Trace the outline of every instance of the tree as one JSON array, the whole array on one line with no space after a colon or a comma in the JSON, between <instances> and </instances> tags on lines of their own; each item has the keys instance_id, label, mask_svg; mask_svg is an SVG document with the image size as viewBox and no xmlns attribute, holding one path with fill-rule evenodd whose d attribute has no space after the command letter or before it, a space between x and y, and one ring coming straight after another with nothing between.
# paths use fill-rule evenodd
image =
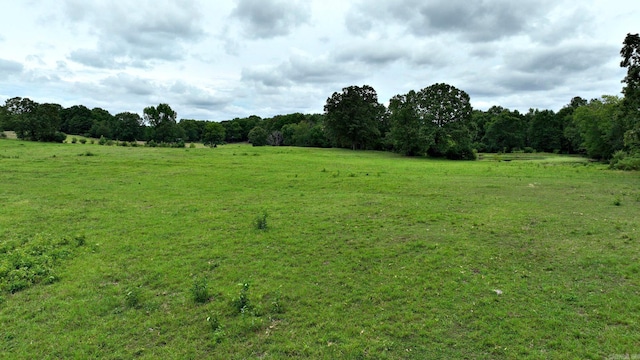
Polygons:
<instances>
[{"instance_id":1,"label":"tree","mask_svg":"<svg viewBox=\"0 0 640 360\"><path fill-rule=\"evenodd\" d=\"M493 152L510 152L516 149L523 149L526 145L527 124L525 118L517 111L512 112L508 109L496 108L489 123L486 128L482 141L485 147L486 151Z\"/></svg>"},{"instance_id":2,"label":"tree","mask_svg":"<svg viewBox=\"0 0 640 360\"><path fill-rule=\"evenodd\" d=\"M129 112L121 112L123 113L116 114L114 118L115 126L113 130L113 137L119 140L128 141L133 141L141 139L143 136L143 127L142 129L143 120L138 114Z\"/></svg>"},{"instance_id":3,"label":"tree","mask_svg":"<svg viewBox=\"0 0 640 360\"><path fill-rule=\"evenodd\" d=\"M425 88L417 92L411 91L405 95L398 95L391 99L389 107L391 123L390 138L395 150L408 156L419 155L444 156L454 159L471 159L475 157L472 145L471 121L472 117L472 110L468 94L465 92L447 84L439 83Z\"/></svg>"},{"instance_id":4,"label":"tree","mask_svg":"<svg viewBox=\"0 0 640 360\"><path fill-rule=\"evenodd\" d=\"M354 149L361 149L374 148L381 139L381 135L379 127L384 113L384 106L379 103L376 91L371 86L365 85L361 87L353 86L343 88L341 93L335 92L332 96L328 98L324 107L325 115L325 125L326 129L337 145L341 147L346 147Z\"/></svg>"},{"instance_id":5,"label":"tree","mask_svg":"<svg viewBox=\"0 0 640 360\"><path fill-rule=\"evenodd\" d=\"M81 105L76 105L69 108L63 109L61 112L62 125L61 123L61 131L69 134L84 135L89 133L94 123L94 118L92 115L92 111L85 106Z\"/></svg>"},{"instance_id":6,"label":"tree","mask_svg":"<svg viewBox=\"0 0 640 360\"><path fill-rule=\"evenodd\" d=\"M165 103L161 103L156 107L151 106L145 108L143 112L144 120L151 128L150 140L153 140L159 143L174 143L179 140L181 132L177 126L176 117L177 119L177 113L171 109L169 105Z\"/></svg>"},{"instance_id":7,"label":"tree","mask_svg":"<svg viewBox=\"0 0 640 360\"><path fill-rule=\"evenodd\" d=\"M627 68L627 74L622 81L625 85L623 89L624 99L622 104L623 112L627 122L628 128L624 135L624 144L627 150L632 153L640 153L640 35L628 33L624 41L621 51L622 60L620 66Z\"/></svg>"},{"instance_id":8,"label":"tree","mask_svg":"<svg viewBox=\"0 0 640 360\"><path fill-rule=\"evenodd\" d=\"M620 113L622 100L619 97L606 95L599 99L593 99L587 105L582 106L575 110L573 117L575 124L578 129L583 140L583 146L588 156L597 159L605 160L611 158L614 152L623 148L625 128Z\"/></svg>"},{"instance_id":9,"label":"tree","mask_svg":"<svg viewBox=\"0 0 640 360\"><path fill-rule=\"evenodd\" d=\"M204 131L202 136L203 144L211 146L216 146L224 141L225 137L225 129L223 125L217 122L209 122L204 126Z\"/></svg>"},{"instance_id":10,"label":"tree","mask_svg":"<svg viewBox=\"0 0 640 360\"><path fill-rule=\"evenodd\" d=\"M556 114L551 110L544 110L532 109L525 115L528 119L529 128L528 131L528 145L535 149L536 151L549 152L560 151L562 148L563 136L564 138L562 119L556 116Z\"/></svg>"},{"instance_id":11,"label":"tree","mask_svg":"<svg viewBox=\"0 0 640 360\"><path fill-rule=\"evenodd\" d=\"M267 139L268 135L267 131L263 128L259 126L256 126L249 132L248 137L249 142L254 146L265 146L267 143Z\"/></svg>"}]
</instances>

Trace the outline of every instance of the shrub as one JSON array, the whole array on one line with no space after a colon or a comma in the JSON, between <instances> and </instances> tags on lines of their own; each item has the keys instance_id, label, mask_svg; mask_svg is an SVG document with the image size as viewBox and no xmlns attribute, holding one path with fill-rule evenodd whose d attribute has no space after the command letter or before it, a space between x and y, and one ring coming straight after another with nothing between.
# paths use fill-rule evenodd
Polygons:
<instances>
[{"instance_id":1,"label":"shrub","mask_svg":"<svg viewBox=\"0 0 640 360\"><path fill-rule=\"evenodd\" d=\"M101 136L98 141L98 144L101 145L105 145L107 143L107 139L103 136Z\"/></svg>"},{"instance_id":2,"label":"shrub","mask_svg":"<svg viewBox=\"0 0 640 360\"><path fill-rule=\"evenodd\" d=\"M72 144L76 144L78 140L76 137L73 137L71 141Z\"/></svg>"},{"instance_id":3,"label":"shrub","mask_svg":"<svg viewBox=\"0 0 640 360\"><path fill-rule=\"evenodd\" d=\"M86 144L87 140L84 138L82 138L78 141L82 144Z\"/></svg>"},{"instance_id":4,"label":"shrub","mask_svg":"<svg viewBox=\"0 0 640 360\"><path fill-rule=\"evenodd\" d=\"M248 296L249 284L245 282L241 284L242 288L238 297L232 300L232 307L239 313L243 314L249 311L251 307L250 301Z\"/></svg>"},{"instance_id":5,"label":"shrub","mask_svg":"<svg viewBox=\"0 0 640 360\"><path fill-rule=\"evenodd\" d=\"M125 303L127 307L131 308L135 308L139 307L140 303L140 293L138 288L134 288L129 290L125 293Z\"/></svg>"},{"instance_id":6,"label":"shrub","mask_svg":"<svg viewBox=\"0 0 640 360\"><path fill-rule=\"evenodd\" d=\"M524 149L524 153L534 153L535 151L536 150L531 147L525 147Z\"/></svg>"},{"instance_id":7,"label":"shrub","mask_svg":"<svg viewBox=\"0 0 640 360\"><path fill-rule=\"evenodd\" d=\"M623 151L618 151L614 153L609 166L612 169L630 171L635 171L640 170L640 155L636 154L634 155L630 155Z\"/></svg>"},{"instance_id":8,"label":"shrub","mask_svg":"<svg viewBox=\"0 0 640 360\"><path fill-rule=\"evenodd\" d=\"M145 146L152 147L157 147L157 143L153 140L148 141L145 145Z\"/></svg>"},{"instance_id":9,"label":"shrub","mask_svg":"<svg viewBox=\"0 0 640 360\"><path fill-rule=\"evenodd\" d=\"M190 148L196 148L196 145L193 143L191 143L189 147Z\"/></svg>"},{"instance_id":10,"label":"shrub","mask_svg":"<svg viewBox=\"0 0 640 360\"><path fill-rule=\"evenodd\" d=\"M94 138L93 140L92 138L90 141L90 144L94 144L95 142Z\"/></svg>"},{"instance_id":11,"label":"shrub","mask_svg":"<svg viewBox=\"0 0 640 360\"><path fill-rule=\"evenodd\" d=\"M258 230L266 230L267 228L267 217L268 215L266 211L256 217L254 221L254 225L257 231Z\"/></svg>"},{"instance_id":12,"label":"shrub","mask_svg":"<svg viewBox=\"0 0 640 360\"><path fill-rule=\"evenodd\" d=\"M7 138L7 136L5 132L4 131L0 131L0 138Z\"/></svg>"},{"instance_id":13,"label":"shrub","mask_svg":"<svg viewBox=\"0 0 640 360\"><path fill-rule=\"evenodd\" d=\"M204 277L196 277L193 284L192 291L192 296L194 301L198 303L204 303L209 300L209 296L207 279Z\"/></svg>"}]
</instances>

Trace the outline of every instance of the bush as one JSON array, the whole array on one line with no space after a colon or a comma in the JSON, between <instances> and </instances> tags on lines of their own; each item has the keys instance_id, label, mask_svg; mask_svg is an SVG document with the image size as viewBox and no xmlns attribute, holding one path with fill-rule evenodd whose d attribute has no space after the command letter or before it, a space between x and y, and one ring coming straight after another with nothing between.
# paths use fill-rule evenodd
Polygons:
<instances>
[{"instance_id":1,"label":"bush","mask_svg":"<svg viewBox=\"0 0 640 360\"><path fill-rule=\"evenodd\" d=\"M196 277L193 284L192 291L192 297L195 302L200 303L204 303L209 300L209 296L207 279L203 277Z\"/></svg>"},{"instance_id":2,"label":"bush","mask_svg":"<svg viewBox=\"0 0 640 360\"><path fill-rule=\"evenodd\" d=\"M268 215L266 211L256 217L254 221L254 226L256 230L266 230L267 228L267 217Z\"/></svg>"},{"instance_id":3,"label":"bush","mask_svg":"<svg viewBox=\"0 0 640 360\"><path fill-rule=\"evenodd\" d=\"M59 131L56 131L53 136L52 140L53 142L62 143L66 140L67 135Z\"/></svg>"},{"instance_id":4,"label":"bush","mask_svg":"<svg viewBox=\"0 0 640 360\"><path fill-rule=\"evenodd\" d=\"M86 144L87 140L84 138L82 138L78 141L82 144Z\"/></svg>"},{"instance_id":5,"label":"bush","mask_svg":"<svg viewBox=\"0 0 640 360\"><path fill-rule=\"evenodd\" d=\"M78 140L76 137L73 137L71 141L72 144L76 144Z\"/></svg>"},{"instance_id":6,"label":"bush","mask_svg":"<svg viewBox=\"0 0 640 360\"><path fill-rule=\"evenodd\" d=\"M4 131L0 131L0 138L7 138L7 136L5 132Z\"/></svg>"},{"instance_id":7,"label":"bush","mask_svg":"<svg viewBox=\"0 0 640 360\"><path fill-rule=\"evenodd\" d=\"M636 171L640 170L640 155L638 154L630 155L623 151L618 151L614 153L609 166L612 169L628 171Z\"/></svg>"},{"instance_id":8,"label":"bush","mask_svg":"<svg viewBox=\"0 0 640 360\"><path fill-rule=\"evenodd\" d=\"M148 141L145 145L145 146L152 147L156 147L158 146L156 142L153 140Z\"/></svg>"},{"instance_id":9,"label":"bush","mask_svg":"<svg viewBox=\"0 0 640 360\"><path fill-rule=\"evenodd\" d=\"M107 139L103 136L101 136L98 141L98 144L101 145L105 145L107 143Z\"/></svg>"},{"instance_id":10,"label":"bush","mask_svg":"<svg viewBox=\"0 0 640 360\"><path fill-rule=\"evenodd\" d=\"M536 150L531 147L525 147L524 149L524 153L534 153L535 151Z\"/></svg>"},{"instance_id":11,"label":"bush","mask_svg":"<svg viewBox=\"0 0 640 360\"><path fill-rule=\"evenodd\" d=\"M247 312L251 309L251 305L248 296L249 284L245 282L241 284L242 288L238 297L232 300L232 307L239 313L243 314Z\"/></svg>"}]
</instances>

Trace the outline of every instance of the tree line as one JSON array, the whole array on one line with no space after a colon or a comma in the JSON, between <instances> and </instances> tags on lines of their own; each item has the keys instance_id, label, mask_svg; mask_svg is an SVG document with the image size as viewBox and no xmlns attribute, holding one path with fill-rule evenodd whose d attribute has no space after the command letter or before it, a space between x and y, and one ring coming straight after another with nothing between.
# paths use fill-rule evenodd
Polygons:
<instances>
[{"instance_id":1,"label":"tree line","mask_svg":"<svg viewBox=\"0 0 640 360\"><path fill-rule=\"evenodd\" d=\"M559 111L531 109L526 113L495 106L485 111L472 109L469 96L465 91L444 83L434 84L423 89L393 96L387 107L380 103L376 91L370 86L349 86L331 95L326 101L323 114L286 114L263 119L255 115L218 122L189 119L177 120L177 115L167 103L145 108L142 116L127 111L112 116L107 110L80 105L64 108L57 104L39 104L28 98L14 97L0 107L0 130L14 130L20 139L39 141L64 141L67 134L124 141L145 141L158 144L182 144L189 142L200 142L213 146L224 143L249 142L254 145L332 147L393 151L409 156L445 157L451 159L475 159L477 152L550 152L585 155L598 160L612 160L626 164L640 162L640 37L636 34L628 34L623 43L621 66L627 68L622 97L606 95L590 101L577 96Z\"/></svg>"}]
</instances>

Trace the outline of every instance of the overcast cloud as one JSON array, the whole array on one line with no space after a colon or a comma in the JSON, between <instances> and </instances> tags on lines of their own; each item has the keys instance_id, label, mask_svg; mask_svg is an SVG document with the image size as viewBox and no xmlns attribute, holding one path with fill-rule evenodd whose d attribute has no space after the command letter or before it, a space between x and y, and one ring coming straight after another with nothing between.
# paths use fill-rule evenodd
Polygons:
<instances>
[{"instance_id":1,"label":"overcast cloud","mask_svg":"<svg viewBox=\"0 0 640 360\"><path fill-rule=\"evenodd\" d=\"M444 81L469 93L474 108L486 109L493 105L524 111L533 108L558 110L576 96L587 98L620 94L624 72L619 66L619 52L626 33L639 33L640 3L630 0L595 0L579 2L564 0L480 0L355 0L222 0L218 1L171 0L44 0L6 2L0 15L0 102L19 95L41 103L52 102L68 107L79 104L103 108L114 114L124 111L141 113L144 107L165 102L178 112L178 117L220 121L254 114L263 117L295 112L320 113L328 96L350 85L371 85L377 90L380 101L385 103L393 96Z\"/></svg>"}]
</instances>

